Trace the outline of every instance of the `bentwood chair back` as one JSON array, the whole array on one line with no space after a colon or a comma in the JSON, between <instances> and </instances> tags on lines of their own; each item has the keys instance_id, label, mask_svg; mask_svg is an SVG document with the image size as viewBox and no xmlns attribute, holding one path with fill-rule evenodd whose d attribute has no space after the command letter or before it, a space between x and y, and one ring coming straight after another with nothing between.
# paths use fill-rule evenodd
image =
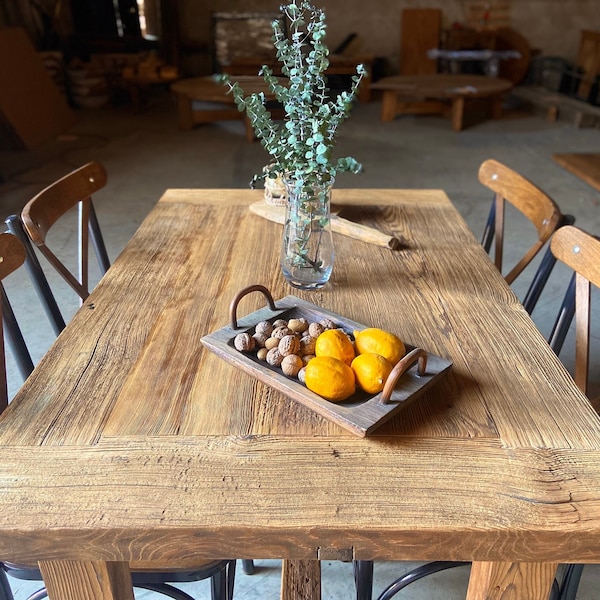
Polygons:
<instances>
[{"instance_id":1,"label":"bentwood chair back","mask_svg":"<svg viewBox=\"0 0 600 600\"><path fill-rule=\"evenodd\" d=\"M584 394L588 394L589 363L590 355L590 335L591 291L592 285L600 288L600 239L595 237L576 227L568 226L557 231L551 242L551 250L555 257L574 271L575 293L575 364L574 381Z\"/></svg>"},{"instance_id":2,"label":"bentwood chair back","mask_svg":"<svg viewBox=\"0 0 600 600\"><path fill-rule=\"evenodd\" d=\"M511 285L515 280L533 260L546 244L554 232L560 227L573 224L575 220L571 215L563 215L558 206L547 194L526 178L507 166L493 159L488 159L481 164L479 171L479 181L495 193L481 243L486 251L490 254L494 240L494 262L499 271L503 273L505 237L505 203L508 202L530 221L537 234L537 239L503 277ZM528 313L531 314L554 266L556 259L547 248L523 300L523 304Z\"/></svg>"},{"instance_id":3,"label":"bentwood chair back","mask_svg":"<svg viewBox=\"0 0 600 600\"><path fill-rule=\"evenodd\" d=\"M23 226L32 242L40 251L52 266L78 295L82 302L89 294L89 244L91 238L102 274L108 270L110 264L92 201L92 195L104 187L107 181L106 170L99 162L90 162L59 179L40 192L26 204L21 213ZM47 245L47 235L54 224L74 207L78 207L78 274L74 274Z\"/></svg>"},{"instance_id":4,"label":"bentwood chair back","mask_svg":"<svg viewBox=\"0 0 600 600\"><path fill-rule=\"evenodd\" d=\"M550 248L554 256L573 270L574 274L559 312L550 343L555 351L560 350L565 335L564 330L568 327L572 317L575 317L575 357L574 380L583 393L588 394L589 375L591 298L592 286L600 289L600 239L576 227L569 226L562 228L553 235ZM580 564L571 564L566 566L558 593L554 596L559 600L575 600L584 565ZM600 397L589 401L596 410L600 410ZM563 334L557 335L555 331L563 329Z\"/></svg>"}]
</instances>

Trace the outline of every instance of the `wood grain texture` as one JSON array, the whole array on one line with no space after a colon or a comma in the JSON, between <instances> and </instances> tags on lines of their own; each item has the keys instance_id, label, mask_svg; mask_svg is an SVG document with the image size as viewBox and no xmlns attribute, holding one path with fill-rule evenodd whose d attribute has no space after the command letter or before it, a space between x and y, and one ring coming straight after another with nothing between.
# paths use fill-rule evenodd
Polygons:
<instances>
[{"instance_id":1,"label":"wood grain texture","mask_svg":"<svg viewBox=\"0 0 600 600\"><path fill-rule=\"evenodd\" d=\"M512 283L521 272L528 266L561 223L563 216L557 204L544 192L534 184L514 170L495 160L489 159L481 164L478 175L480 182L495 192L495 247L494 258L497 269L502 272L504 237L504 201L509 202L525 216L535 228L537 236L530 248L516 262L505 276L507 283Z\"/></svg>"},{"instance_id":2,"label":"wood grain texture","mask_svg":"<svg viewBox=\"0 0 600 600\"><path fill-rule=\"evenodd\" d=\"M555 162L569 171L596 189L600 191L600 153L560 153L551 155Z\"/></svg>"},{"instance_id":3,"label":"wood grain texture","mask_svg":"<svg viewBox=\"0 0 600 600\"><path fill-rule=\"evenodd\" d=\"M506 563L473 563L472 568L476 576L470 580L467 595L467 600L511 600L521 596L531 600L548 600L557 565L550 563L537 564L531 562L526 568L522 565Z\"/></svg>"},{"instance_id":4,"label":"wood grain texture","mask_svg":"<svg viewBox=\"0 0 600 600\"><path fill-rule=\"evenodd\" d=\"M299 597L309 598L312 600L321 600L320 573L320 562L316 560L310 560L308 561L284 561L282 566L281 597L282 600L293 600Z\"/></svg>"},{"instance_id":5,"label":"wood grain texture","mask_svg":"<svg viewBox=\"0 0 600 600\"><path fill-rule=\"evenodd\" d=\"M326 317L349 335L368 327L305 301L293 295L275 301L275 311L269 306L244 316L237 315L229 325L205 336L201 340L202 344L222 359L282 393L325 418L361 437L370 434L410 403L415 401L432 386L437 384L451 367L451 362L421 349L424 356L429 358L426 370L422 373L415 368L407 371L401 379L391 386L387 396L388 402L383 402L384 391L378 394L366 394L359 390L343 402L331 402L310 391L294 377L286 377L280 368L271 367L264 361L260 361L254 353L241 353L233 346L233 339L238 333L245 332L253 334L257 323L268 320L273 322L277 319L305 318L307 322L319 322ZM412 346L407 346L407 351L414 350Z\"/></svg>"},{"instance_id":6,"label":"wood grain texture","mask_svg":"<svg viewBox=\"0 0 600 600\"><path fill-rule=\"evenodd\" d=\"M278 269L280 226L250 213L247 207L263 193L240 190L169 190L141 225L138 231L0 418L0 560L84 561L67 576L85 587L86 561L149 563L178 566L218 558L279 558L304 561L317 560L322 553L372 560L466 560L517 564L520 576L505 575L519 600L542 595L549 570L555 562L600 562L600 419L546 344L518 300L442 191L430 190L335 190L333 202L343 205L347 218L392 234L404 244L398 253L340 235L331 284L317 292L292 292L304 300L352 320L396 332L407 342L453 361L452 370L419 399L363 440L207 351L200 338L227 325L230 302L242 288L258 283L270 289L275 299L291 294ZM238 312L246 316L266 305L260 294L243 297ZM487 589L497 578L476 573L473 589ZM58 590L56 598L71 600L66 590ZM538 563L543 563L544 576L537 577Z\"/></svg>"},{"instance_id":7,"label":"wood grain texture","mask_svg":"<svg viewBox=\"0 0 600 600\"><path fill-rule=\"evenodd\" d=\"M50 599L59 598L66 600L133 600L132 582L127 563L122 563L94 561L81 562L67 561L55 561L51 562L41 561L40 567ZM87 586L81 587L82 580L86 582Z\"/></svg>"}]
</instances>

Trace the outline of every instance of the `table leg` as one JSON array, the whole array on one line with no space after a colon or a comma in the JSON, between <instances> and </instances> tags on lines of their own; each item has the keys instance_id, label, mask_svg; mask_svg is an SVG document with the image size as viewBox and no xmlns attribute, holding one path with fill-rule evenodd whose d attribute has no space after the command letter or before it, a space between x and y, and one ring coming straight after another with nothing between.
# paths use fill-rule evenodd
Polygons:
<instances>
[{"instance_id":1,"label":"table leg","mask_svg":"<svg viewBox=\"0 0 600 600\"><path fill-rule=\"evenodd\" d=\"M490 98L491 108L491 119L499 119L502 117L503 103L503 97L498 95L497 95Z\"/></svg>"},{"instance_id":2,"label":"table leg","mask_svg":"<svg viewBox=\"0 0 600 600\"><path fill-rule=\"evenodd\" d=\"M394 120L396 116L396 107L397 95L395 91L389 90L384 90L382 96L381 121L385 122Z\"/></svg>"},{"instance_id":3,"label":"table leg","mask_svg":"<svg viewBox=\"0 0 600 600\"><path fill-rule=\"evenodd\" d=\"M452 128L455 132L460 132L463 128L463 122L465 101L464 97L455 97L452 102L452 110L451 114Z\"/></svg>"},{"instance_id":4,"label":"table leg","mask_svg":"<svg viewBox=\"0 0 600 600\"><path fill-rule=\"evenodd\" d=\"M361 104L365 103L369 103L371 99L371 92L370 88L372 79L371 68L367 66L367 74L363 78L359 87L358 92L358 99Z\"/></svg>"},{"instance_id":5,"label":"table leg","mask_svg":"<svg viewBox=\"0 0 600 600\"><path fill-rule=\"evenodd\" d=\"M473 562L467 594L467 600L548 600L557 567L557 563L507 563Z\"/></svg>"},{"instance_id":6,"label":"table leg","mask_svg":"<svg viewBox=\"0 0 600 600\"><path fill-rule=\"evenodd\" d=\"M284 560L282 569L281 592L281 600L321 600L321 569L319 560Z\"/></svg>"},{"instance_id":7,"label":"table leg","mask_svg":"<svg viewBox=\"0 0 600 600\"><path fill-rule=\"evenodd\" d=\"M128 564L127 562L79 561L40 561L39 565L50 600L134 600L132 582Z\"/></svg>"},{"instance_id":8,"label":"table leg","mask_svg":"<svg viewBox=\"0 0 600 600\"><path fill-rule=\"evenodd\" d=\"M181 130L191 130L194 125L192 100L183 94L177 94L179 126Z\"/></svg>"}]
</instances>

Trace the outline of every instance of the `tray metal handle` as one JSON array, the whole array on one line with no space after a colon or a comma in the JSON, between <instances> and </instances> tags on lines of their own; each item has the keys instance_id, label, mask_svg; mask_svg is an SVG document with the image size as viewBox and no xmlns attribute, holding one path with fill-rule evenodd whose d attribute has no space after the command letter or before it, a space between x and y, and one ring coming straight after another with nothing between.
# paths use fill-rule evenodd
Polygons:
<instances>
[{"instance_id":1,"label":"tray metal handle","mask_svg":"<svg viewBox=\"0 0 600 600\"><path fill-rule=\"evenodd\" d=\"M415 348L407 354L394 366L387 379L379 401L384 404L389 404L393 390L399 378L418 361L418 375L422 376L426 373L427 357L427 352L420 348Z\"/></svg>"},{"instance_id":2,"label":"tray metal handle","mask_svg":"<svg viewBox=\"0 0 600 600\"><path fill-rule=\"evenodd\" d=\"M272 311L276 311L277 309L271 293L267 288L258 284L257 284L246 287L238 292L231 302L229 311L230 315L230 326L233 330L238 329L237 316L237 306L242 298L250 293L257 291L263 294L268 302L269 306Z\"/></svg>"}]
</instances>

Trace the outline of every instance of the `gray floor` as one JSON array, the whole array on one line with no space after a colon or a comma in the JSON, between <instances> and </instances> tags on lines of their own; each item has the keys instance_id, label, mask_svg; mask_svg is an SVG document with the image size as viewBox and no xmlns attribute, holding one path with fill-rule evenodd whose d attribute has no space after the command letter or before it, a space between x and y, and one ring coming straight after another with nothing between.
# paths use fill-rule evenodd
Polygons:
<instances>
[{"instance_id":1,"label":"gray floor","mask_svg":"<svg viewBox=\"0 0 600 600\"><path fill-rule=\"evenodd\" d=\"M91 159L101 161L109 172L109 186L94 198L111 259L118 255L149 210L167 188L245 188L252 175L260 170L268 158L259 144L246 143L242 123L232 122L207 125L185 133L178 130L175 103L166 93L154 89L141 113L134 113L129 105L79 113L79 120L73 130L32 152L0 151L0 211L3 217L18 211L31 196L61 175ZM357 106L350 120L342 126L339 142L339 155L352 155L364 164L365 172L358 176L342 174L335 184L340 187L443 188L478 238L483 228L492 195L477 180L477 168L486 158L496 158L527 176L552 196L564 211L575 215L578 224L594 234L600 233L600 193L555 164L550 157L555 152L600 152L600 133L598 129L576 129L567 120L549 124L540 116L510 109L502 120L483 122L458 134L451 131L449 120L437 117L402 117L390 124L379 121L379 101ZM54 339L42 312L34 308L35 299L24 272L11 275L5 286L37 361ZM238 600L279 597L280 562L260 560L255 575L246 577L239 567L235 595ZM459 599L465 596L468 569L463 568L434 577L397 597ZM352 598L354 588L350 563L324 562L323 599L338 600ZM569 274L558 267L532 317L544 335L548 333ZM376 565L375 592L409 567L405 564L384 563ZM579 596L580 600L598 598L600 567L588 567ZM53 277L52 284L59 294L67 319L78 308L77 298ZM530 233L525 225L513 229L515 237L510 248L524 247ZM22 382L9 356L8 363L10 394L14 394ZM35 586L13 581L16 600L23 600ZM54 232L59 244L66 246L72 231L69 223ZM187 586L198 599L210 597L206 583ZM600 378L599 358L594 358L594 389ZM572 341L568 341L563 357L568 366ZM150 593L141 593L137 598L155 598ZM522 296L522 286L515 284L515 291ZM594 327L594 342L600 336Z\"/></svg>"}]
</instances>

